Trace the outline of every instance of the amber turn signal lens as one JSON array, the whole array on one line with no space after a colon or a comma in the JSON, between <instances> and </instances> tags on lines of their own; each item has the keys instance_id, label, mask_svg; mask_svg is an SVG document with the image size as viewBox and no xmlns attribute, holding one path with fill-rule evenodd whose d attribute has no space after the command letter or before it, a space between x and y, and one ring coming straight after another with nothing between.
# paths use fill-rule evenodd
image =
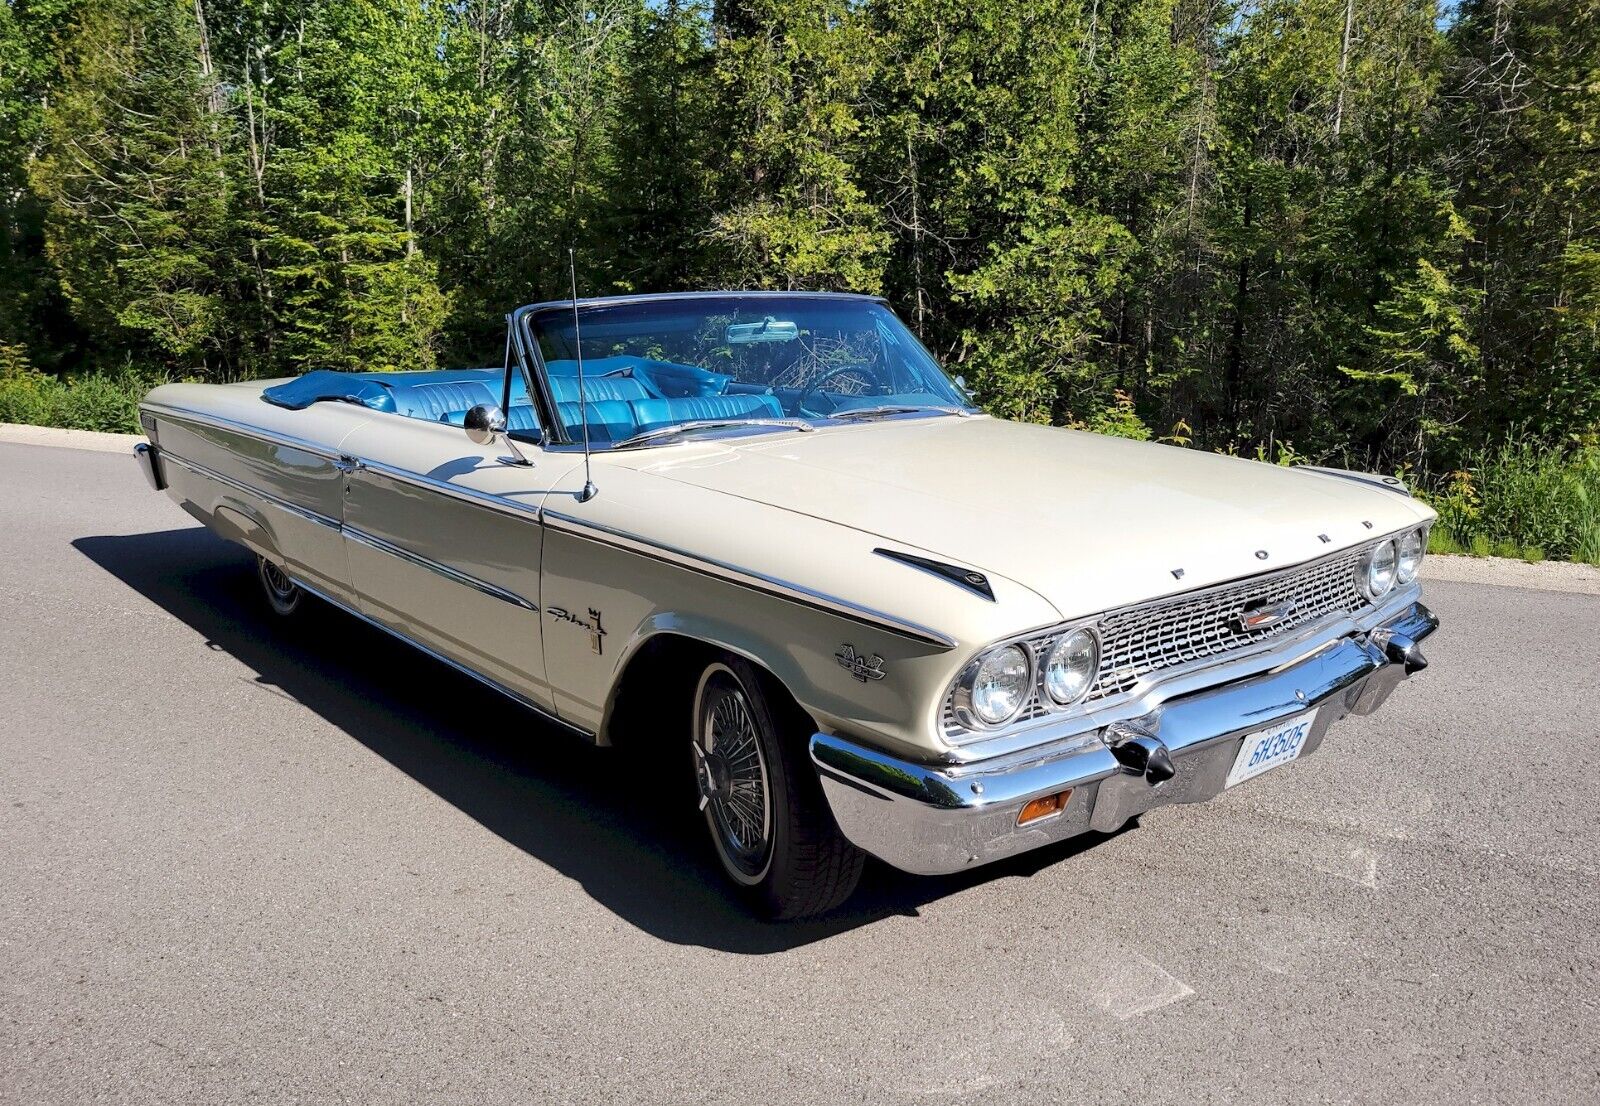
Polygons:
<instances>
[{"instance_id":1,"label":"amber turn signal lens","mask_svg":"<svg viewBox=\"0 0 1600 1106\"><path fill-rule=\"evenodd\" d=\"M1019 826L1050 817L1061 812L1065 807L1072 791L1068 789L1062 792L1030 800L1020 811L1017 821Z\"/></svg>"}]
</instances>

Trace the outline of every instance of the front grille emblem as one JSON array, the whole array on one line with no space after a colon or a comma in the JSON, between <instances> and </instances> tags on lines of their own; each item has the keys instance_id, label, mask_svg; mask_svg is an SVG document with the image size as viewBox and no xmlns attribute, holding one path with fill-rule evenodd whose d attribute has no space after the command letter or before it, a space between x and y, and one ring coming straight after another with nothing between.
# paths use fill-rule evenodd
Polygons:
<instances>
[{"instance_id":1,"label":"front grille emblem","mask_svg":"<svg viewBox=\"0 0 1600 1106\"><path fill-rule=\"evenodd\" d=\"M1277 603L1269 604L1263 599L1243 608L1234 620L1234 626L1238 631L1247 633L1268 628L1291 616L1297 608L1297 603L1293 600L1285 600Z\"/></svg>"}]
</instances>

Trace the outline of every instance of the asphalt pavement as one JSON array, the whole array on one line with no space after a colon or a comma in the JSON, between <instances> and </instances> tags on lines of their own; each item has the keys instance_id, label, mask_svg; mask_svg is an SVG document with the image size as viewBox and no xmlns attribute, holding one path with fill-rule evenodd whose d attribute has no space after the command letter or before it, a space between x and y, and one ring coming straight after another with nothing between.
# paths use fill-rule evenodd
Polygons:
<instances>
[{"instance_id":1,"label":"asphalt pavement","mask_svg":"<svg viewBox=\"0 0 1600 1106\"><path fill-rule=\"evenodd\" d=\"M293 630L268 621L244 552L215 538L145 484L130 456L0 443L0 1102L903 1103L1600 1101L1600 596L1453 581L1430 582L1426 597L1445 623L1425 648L1433 665L1399 690L1380 714L1337 726L1318 754L1199 806L1159 809L1117 835L1078 841L956 878L919 879L875 865L845 911L818 922L773 926L749 919L721 889L699 825L665 797L682 793L611 752L587 748L454 673L347 617L325 611Z\"/></svg>"}]
</instances>

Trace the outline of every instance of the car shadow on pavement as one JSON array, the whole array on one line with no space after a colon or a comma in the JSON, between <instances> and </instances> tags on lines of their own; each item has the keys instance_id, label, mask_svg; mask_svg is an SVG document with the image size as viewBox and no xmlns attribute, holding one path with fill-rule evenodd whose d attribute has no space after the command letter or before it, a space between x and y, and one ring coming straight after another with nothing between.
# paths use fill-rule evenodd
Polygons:
<instances>
[{"instance_id":1,"label":"car shadow on pavement","mask_svg":"<svg viewBox=\"0 0 1600 1106\"><path fill-rule=\"evenodd\" d=\"M726 888L691 800L689 775L662 768L658 761L595 748L443 664L349 615L318 603L293 622L276 621L259 594L249 553L199 527L143 534L85 537L71 543L81 554L257 673L255 682L290 696L498 836L568 877L624 920L663 940L744 954L764 954L795 948L888 916L916 914L922 905L984 881L1029 875L1105 839L1094 833L950 878L913 877L871 860L860 889L843 908L821 919L776 925L753 918Z\"/></svg>"}]
</instances>

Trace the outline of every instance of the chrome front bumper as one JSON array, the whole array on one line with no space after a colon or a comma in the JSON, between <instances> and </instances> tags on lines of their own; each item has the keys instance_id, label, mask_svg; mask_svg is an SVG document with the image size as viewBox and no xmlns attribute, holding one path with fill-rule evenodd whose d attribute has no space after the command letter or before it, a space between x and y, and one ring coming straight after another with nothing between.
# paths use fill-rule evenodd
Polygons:
<instances>
[{"instance_id":1,"label":"chrome front bumper","mask_svg":"<svg viewBox=\"0 0 1600 1106\"><path fill-rule=\"evenodd\" d=\"M1265 674L1171 700L1146 715L1094 731L1065 750L1043 755L1033 750L961 765L931 765L902 760L832 734L813 734L810 751L835 819L845 836L865 851L908 873L944 874L987 863L1088 831L1111 831L1156 806L1207 801L1221 792L1245 736L1315 706L1320 707L1301 756L1315 753L1332 723L1351 713L1366 715L1380 707L1400 681L1427 664L1416 644L1439 626L1433 613L1418 602L1370 633L1337 639L1310 656ZM1029 800L1070 789L1072 793L1061 813L1018 827L1018 815Z\"/></svg>"}]
</instances>

